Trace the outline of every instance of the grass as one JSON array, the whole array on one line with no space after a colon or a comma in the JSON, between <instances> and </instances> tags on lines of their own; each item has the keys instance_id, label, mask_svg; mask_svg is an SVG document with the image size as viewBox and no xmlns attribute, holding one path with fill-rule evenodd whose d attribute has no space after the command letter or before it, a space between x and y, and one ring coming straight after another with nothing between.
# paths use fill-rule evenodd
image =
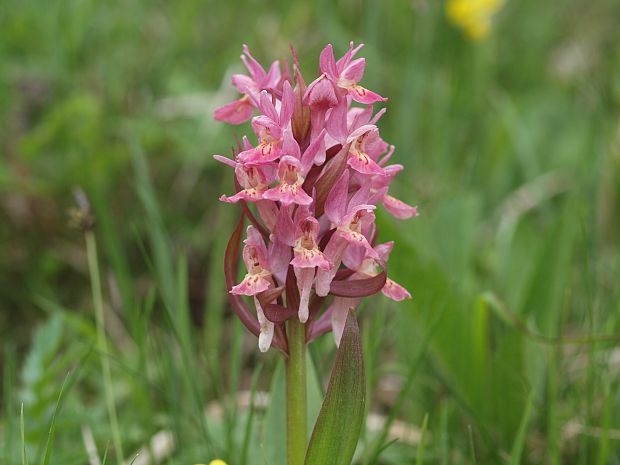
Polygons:
<instances>
[{"instance_id":1,"label":"grass","mask_svg":"<svg viewBox=\"0 0 620 465\"><path fill-rule=\"evenodd\" d=\"M616 24L620 9L614 0L507 1L488 40L472 44L446 20L442 1L246 2L172 2L68 0L5 0L0 7L0 322L1 358L0 463L86 464L81 427L92 429L99 455L111 464L120 463L100 371L108 364L123 453L128 460L160 430L172 431L177 444L165 464L205 463L218 456L232 463L283 464L283 411L278 405L250 410L235 401L242 390L259 406L263 390L283 399L283 373L273 352L262 356L227 308L221 264L234 213L216 202L220 194L232 192L230 176L210 158L213 153L229 153L234 130L211 120L210 111L233 96L226 76L238 69L241 44L247 43L262 62L287 57L289 43L296 45L307 80L316 70L318 51L330 40L340 53L352 39L366 43L366 85L389 98L381 134L398 148L394 160L407 166L394 193L421 208L421 217L403 224L379 213L380 238L397 240L389 275L412 291L414 300L399 305L373 298L361 311L370 411L386 417L385 430L366 430L355 463L387 465L409 463L620 464L620 390L617 357L620 334L620 187L620 36ZM93 205L101 282L105 344L98 343L85 243L80 233L68 227L67 213L75 186L83 188ZM329 335L309 349L314 371L307 377L327 380L335 351ZM423 446L393 439L388 430L398 422L424 432ZM80 370L62 390L67 373Z\"/></svg>"}]
</instances>

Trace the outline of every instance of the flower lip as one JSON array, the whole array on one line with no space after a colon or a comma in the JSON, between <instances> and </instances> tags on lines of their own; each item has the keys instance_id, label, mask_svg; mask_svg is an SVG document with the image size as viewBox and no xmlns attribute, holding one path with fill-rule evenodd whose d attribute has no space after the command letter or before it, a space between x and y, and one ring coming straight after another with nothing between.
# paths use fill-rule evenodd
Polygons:
<instances>
[{"instance_id":1,"label":"flower lip","mask_svg":"<svg viewBox=\"0 0 620 465\"><path fill-rule=\"evenodd\" d=\"M263 194L263 198L274 201L278 201L287 206L292 204L303 205L310 205L313 200L302 188L304 180L301 171L301 163L297 158L286 155L280 158L278 169L279 184L275 187L268 190Z\"/></svg>"}]
</instances>

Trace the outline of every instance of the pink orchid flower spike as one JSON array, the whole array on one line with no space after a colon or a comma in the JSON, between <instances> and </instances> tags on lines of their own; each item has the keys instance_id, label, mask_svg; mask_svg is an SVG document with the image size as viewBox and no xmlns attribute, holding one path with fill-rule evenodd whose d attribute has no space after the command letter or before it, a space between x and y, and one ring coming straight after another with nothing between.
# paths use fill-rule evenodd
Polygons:
<instances>
[{"instance_id":1,"label":"pink orchid flower spike","mask_svg":"<svg viewBox=\"0 0 620 465\"><path fill-rule=\"evenodd\" d=\"M411 298L408 291L387 276L387 264L393 242L376 245L378 231L375 221L375 211L380 205L399 220L417 216L417 209L389 194L394 178L404 168L397 164L387 165L395 148L381 138L378 122L386 109L375 109L373 104L387 100L360 85L366 65L365 58L355 58L362 47L350 43L348 51L337 62L331 45L326 46L320 55L320 75L306 87L296 54L293 50L293 72L281 71L277 61L266 71L253 57L245 45L242 58L249 75L235 74L232 82L243 97L216 110L216 118L237 124L247 120L257 111L250 124L256 139L243 136L231 159L216 154L215 159L234 170L234 194L221 196L222 202L240 205L242 213L226 250L225 259L226 284L230 287L230 304L242 322L259 340L259 349L264 352L273 346L288 355L292 334L308 342L331 330L338 345L349 313L360 305L364 297L380 293L395 301ZM245 220L250 222L242 253L247 273L237 284L237 263ZM289 332L295 325L286 324L291 317L306 325L303 332ZM240 295L253 299L256 315L245 299Z\"/></svg>"}]
</instances>

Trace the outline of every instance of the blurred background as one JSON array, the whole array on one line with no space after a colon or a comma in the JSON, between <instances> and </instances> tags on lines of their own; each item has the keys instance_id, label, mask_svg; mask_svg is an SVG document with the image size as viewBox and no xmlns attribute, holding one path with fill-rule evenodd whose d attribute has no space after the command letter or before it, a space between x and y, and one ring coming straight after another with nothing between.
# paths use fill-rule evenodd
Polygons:
<instances>
[{"instance_id":1,"label":"blurred background","mask_svg":"<svg viewBox=\"0 0 620 465\"><path fill-rule=\"evenodd\" d=\"M0 463L21 464L24 449L31 463L97 464L96 455L117 464L151 441L163 448L157 459L166 464L206 463L217 456L233 464L284 464L283 379L277 353L262 354L228 309L222 269L223 252L237 212L216 200L233 189L231 173L212 159L214 152L229 155L236 136L251 132L249 125L234 128L212 121L212 109L236 97L229 75L243 70L239 57L244 42L262 64L289 58L289 44L296 46L307 82L316 77L319 51L330 41L341 55L350 41L363 42L368 65L363 84L390 99L380 125L383 138L396 145L394 160L407 166L393 188L396 196L419 207L420 217L403 223L379 212L380 240L396 240L389 274L413 293L413 300L397 304L376 296L360 310L370 401L368 428L355 456L358 464L619 464L620 456L620 4L615 0L397 0L289 1L3 0L0 9L0 346ZM107 349L98 343L84 235L68 223L76 186L84 190L92 206L102 287ZM315 411L335 353L330 335L311 346L311 411ZM116 405L116 419L110 417L109 403Z\"/></svg>"}]
</instances>

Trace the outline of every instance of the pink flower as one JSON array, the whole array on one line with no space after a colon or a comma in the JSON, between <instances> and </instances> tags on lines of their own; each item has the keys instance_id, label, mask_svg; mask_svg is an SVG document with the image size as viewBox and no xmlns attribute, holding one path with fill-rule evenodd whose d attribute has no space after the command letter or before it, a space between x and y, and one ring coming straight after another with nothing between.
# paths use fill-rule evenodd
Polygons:
<instances>
[{"instance_id":1,"label":"pink flower","mask_svg":"<svg viewBox=\"0 0 620 465\"><path fill-rule=\"evenodd\" d=\"M316 269L324 270L328 270L333 267L332 263L328 260L318 246L319 225L317 220L310 215L298 221L294 246L294 257L291 262L297 279L298 287L300 294L300 304L298 312L300 321L304 323L308 320L309 312L309 302L312 286L314 282Z\"/></svg>"},{"instance_id":2,"label":"pink flower","mask_svg":"<svg viewBox=\"0 0 620 465\"><path fill-rule=\"evenodd\" d=\"M266 91L261 92L258 106L263 114L252 119L252 126L259 140L259 146L242 152L238 155L238 159L246 163L259 164L270 162L276 160L280 157L284 134L286 130L290 130L290 123L294 108L295 99L292 88L288 81L283 84L283 94L279 112L273 103L270 94Z\"/></svg>"},{"instance_id":3,"label":"pink flower","mask_svg":"<svg viewBox=\"0 0 620 465\"><path fill-rule=\"evenodd\" d=\"M380 244L374 247L377 258L369 256L362 251L350 248L344 256L343 261L349 269L356 271L350 279L374 277L378 275L380 267L385 267L394 245L393 241L388 243ZM388 277L381 291L385 296L395 301L400 301L411 298L410 293L403 287L392 280Z\"/></svg>"},{"instance_id":4,"label":"pink flower","mask_svg":"<svg viewBox=\"0 0 620 465\"><path fill-rule=\"evenodd\" d=\"M278 167L278 185L264 193L263 198L270 200L277 201L286 206L293 204L308 206L312 203L312 197L305 192L303 188L303 184L307 173L317 157L324 157L323 139L324 135L323 130L319 135L308 147L302 156L300 152L299 146L293 138L291 131L286 131L284 137L284 142L282 150L283 155L281 156Z\"/></svg>"},{"instance_id":5,"label":"pink flower","mask_svg":"<svg viewBox=\"0 0 620 465\"><path fill-rule=\"evenodd\" d=\"M271 272L269 265L269 259L266 246L259 232L251 224L247 229L247 239L244 241L243 258L248 272L240 283L232 288L230 293L239 295L254 296L272 286Z\"/></svg>"},{"instance_id":6,"label":"pink flower","mask_svg":"<svg viewBox=\"0 0 620 465\"><path fill-rule=\"evenodd\" d=\"M254 58L249 51L248 46L244 44L241 59L251 75L236 74L232 76L232 82L239 92L246 94L256 99L261 91L275 89L280 81L281 77L280 64L278 60L274 61L271 65L269 71L265 72L264 68Z\"/></svg>"},{"instance_id":7,"label":"pink flower","mask_svg":"<svg viewBox=\"0 0 620 465\"><path fill-rule=\"evenodd\" d=\"M259 114L251 120L256 142L243 137L232 159L216 155L216 159L234 169L236 192L220 199L227 203L239 203L242 207L242 215L226 251L225 272L232 307L246 327L259 337L259 349L264 352L272 345L284 352L288 351L285 321L294 316L307 325L306 336L308 341L331 329L338 345L349 312L360 304L363 298L380 292L397 302L411 297L406 289L387 277L387 262L394 243L377 244L375 210L381 205L399 220L417 216L417 209L388 194L396 175L403 169L402 165L388 163L395 149L381 138L378 123L385 109L375 112L374 104L387 99L360 86L366 60L354 57L360 49L352 44L341 60L335 61L331 44L322 51L320 61L321 75L306 87L295 56L293 74L281 73L276 61L268 73L254 60L245 46L243 60L251 75L233 75L233 83L245 96L216 110L216 117L232 122L246 121L257 107ZM238 284L236 266L245 218L250 221L242 254L247 270L245 277ZM250 297L254 301L255 314L246 304L241 296Z\"/></svg>"},{"instance_id":8,"label":"pink flower","mask_svg":"<svg viewBox=\"0 0 620 465\"><path fill-rule=\"evenodd\" d=\"M270 346L273 338L274 330L274 324L267 320L259 301L255 296L273 286L272 276L269 265L269 259L266 246L259 232L252 226L248 226L247 231L247 237L243 251L243 258L248 272L240 283L232 288L230 293L238 295L244 295L254 297L258 321L260 325L259 348L262 352L266 351Z\"/></svg>"},{"instance_id":9,"label":"pink flower","mask_svg":"<svg viewBox=\"0 0 620 465\"><path fill-rule=\"evenodd\" d=\"M237 100L226 104L214 110L214 118L219 121L222 121L237 125L246 122L252 117L254 106L248 96L246 95Z\"/></svg>"},{"instance_id":10,"label":"pink flower","mask_svg":"<svg viewBox=\"0 0 620 465\"><path fill-rule=\"evenodd\" d=\"M379 95L359 85L364 73L366 63L364 58L352 59L363 46L361 43L356 49L351 41L349 49L342 58L336 62L332 45L328 44L323 50L320 57L320 69L337 87L345 91L356 102L368 104L387 100Z\"/></svg>"},{"instance_id":11,"label":"pink flower","mask_svg":"<svg viewBox=\"0 0 620 465\"><path fill-rule=\"evenodd\" d=\"M357 108L351 110L347 109L351 103L344 99L331 110L326 123L326 128L331 138L343 145L347 143L349 147L347 164L357 172L369 175L384 175L383 170L375 160L388 149L387 144L380 138L378 128L373 123L379 119L383 112L379 112L374 119L370 119L372 108L368 111Z\"/></svg>"},{"instance_id":12,"label":"pink flower","mask_svg":"<svg viewBox=\"0 0 620 465\"><path fill-rule=\"evenodd\" d=\"M333 84L329 79L325 73L316 80L309 84L304 95L303 100L304 104L316 109L328 109L334 106L339 102Z\"/></svg>"},{"instance_id":13,"label":"pink flower","mask_svg":"<svg viewBox=\"0 0 620 465\"><path fill-rule=\"evenodd\" d=\"M382 203L386 210L396 218L403 220L418 216L417 207L411 206L400 200L388 194L389 187L392 181L398 172L402 171L403 166L395 164L385 167L381 175L371 177L370 181L372 197L372 203ZM383 165L391 155L392 149L378 164ZM364 178L357 181L361 184L367 181Z\"/></svg>"},{"instance_id":14,"label":"pink flower","mask_svg":"<svg viewBox=\"0 0 620 465\"><path fill-rule=\"evenodd\" d=\"M387 211L395 217L399 219L408 219L412 217L417 217L419 214L416 206L411 206L400 200L386 193L383 197L382 202Z\"/></svg>"},{"instance_id":15,"label":"pink flower","mask_svg":"<svg viewBox=\"0 0 620 465\"><path fill-rule=\"evenodd\" d=\"M363 186L347 201L349 182L349 172L345 171L331 191L326 201L325 208L325 213L336 229L325 248L324 254L335 266L331 269L318 271L316 281L316 291L319 296L326 296L329 292L329 287L338 270L344 251L349 245L363 248L371 257L379 258L369 242L365 234L374 226L374 215L373 210L377 207L366 203L369 193L369 189Z\"/></svg>"},{"instance_id":16,"label":"pink flower","mask_svg":"<svg viewBox=\"0 0 620 465\"><path fill-rule=\"evenodd\" d=\"M238 183L243 189L238 192L234 195L229 197L222 195L219 200L229 203L236 203L240 200L255 202L262 200L275 176L273 166L269 165L256 166L237 163L235 167L235 173Z\"/></svg>"},{"instance_id":17,"label":"pink flower","mask_svg":"<svg viewBox=\"0 0 620 465\"><path fill-rule=\"evenodd\" d=\"M243 46L244 53L241 58L249 72L250 76L235 73L232 77L232 83L244 96L239 99L218 108L214 111L214 118L219 121L223 121L232 124L240 124L250 119L253 113L254 107L258 106L259 94L262 90L275 89L281 79L281 75L279 61L272 62L269 72L265 72L264 68L253 58L248 49L247 44Z\"/></svg>"}]
</instances>

